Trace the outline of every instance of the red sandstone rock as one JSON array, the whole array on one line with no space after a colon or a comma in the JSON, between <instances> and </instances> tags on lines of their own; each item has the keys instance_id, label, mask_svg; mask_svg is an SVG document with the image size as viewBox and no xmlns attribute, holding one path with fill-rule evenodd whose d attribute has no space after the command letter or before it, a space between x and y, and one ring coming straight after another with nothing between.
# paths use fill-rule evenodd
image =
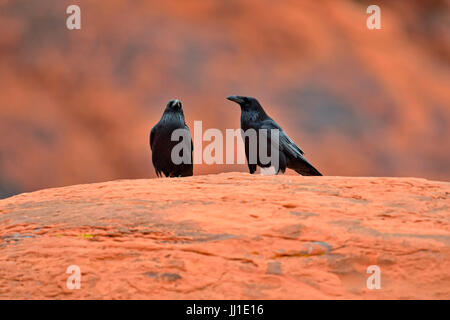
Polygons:
<instances>
[{"instance_id":1,"label":"red sandstone rock","mask_svg":"<svg viewBox=\"0 0 450 320\"><path fill-rule=\"evenodd\" d=\"M276 176L260 176L241 173L230 173L178 179L127 180L43 190L0 200L0 298L53 299L355 299L419 298L450 299L450 236L449 207L450 183L411 178L367 178ZM66 286L68 265L78 265L81 269L81 290L69 290ZM381 290L369 290L366 286L368 265L378 265L381 269Z\"/></svg>"}]
</instances>

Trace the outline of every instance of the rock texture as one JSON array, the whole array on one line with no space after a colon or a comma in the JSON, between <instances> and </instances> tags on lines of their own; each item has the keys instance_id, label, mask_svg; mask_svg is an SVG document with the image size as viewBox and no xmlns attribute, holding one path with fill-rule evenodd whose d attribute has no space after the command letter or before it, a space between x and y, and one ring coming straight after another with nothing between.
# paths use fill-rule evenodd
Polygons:
<instances>
[{"instance_id":1,"label":"rock texture","mask_svg":"<svg viewBox=\"0 0 450 320\"><path fill-rule=\"evenodd\" d=\"M125 180L44 190L0 200L0 298L91 299L371 299L450 298L450 183L411 178L366 178L275 176L253 176L242 173L226 173L180 179ZM68 290L66 268L76 264L81 270L81 289ZM369 265L378 265L381 271L381 289L369 290L366 286Z\"/></svg>"}]
</instances>

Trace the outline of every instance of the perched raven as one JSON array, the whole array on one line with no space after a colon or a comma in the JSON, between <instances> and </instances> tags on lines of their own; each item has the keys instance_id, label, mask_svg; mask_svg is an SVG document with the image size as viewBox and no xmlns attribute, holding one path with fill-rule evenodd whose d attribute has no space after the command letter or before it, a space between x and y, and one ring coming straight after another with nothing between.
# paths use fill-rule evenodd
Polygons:
<instances>
[{"instance_id":1,"label":"perched raven","mask_svg":"<svg viewBox=\"0 0 450 320\"><path fill-rule=\"evenodd\" d=\"M193 148L192 139L188 127L185 122L182 106L180 100L171 100L167 105L160 120L152 129L150 133L150 147L152 151L152 161L158 178L163 174L167 177L176 177L193 176L193 171L192 154ZM172 157L172 149L181 143L181 152L175 152L176 156L185 160L176 162ZM183 137L177 136L180 141L172 141L172 133L179 128ZM184 154L187 149L189 154Z\"/></svg>"},{"instance_id":2,"label":"perched raven","mask_svg":"<svg viewBox=\"0 0 450 320\"><path fill-rule=\"evenodd\" d=\"M317 170L305 159L303 151L296 145L276 122L267 115L260 104L255 98L242 96L230 96L226 98L239 104L241 108L241 129L245 132L249 129L255 129L258 138L256 149L259 150L260 146L260 139L263 138L267 139L267 149L276 148L278 145L279 157L278 168L275 168L277 174L281 170L284 174L286 167L294 170L301 175L314 176L321 176L322 174ZM257 165L263 168L274 166L270 163L262 163L258 150L256 162L249 161L250 143L249 139L244 138L246 155L250 173L252 174L256 171ZM275 139L271 134L271 129L278 129L278 139ZM265 136L259 135L260 129L264 129L260 132L267 132Z\"/></svg>"}]
</instances>

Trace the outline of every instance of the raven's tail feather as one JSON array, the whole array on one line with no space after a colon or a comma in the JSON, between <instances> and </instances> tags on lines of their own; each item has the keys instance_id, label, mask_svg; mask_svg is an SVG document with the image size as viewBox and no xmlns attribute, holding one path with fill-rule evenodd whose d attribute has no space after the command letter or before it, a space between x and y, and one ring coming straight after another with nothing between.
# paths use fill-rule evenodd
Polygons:
<instances>
[{"instance_id":1,"label":"raven's tail feather","mask_svg":"<svg viewBox=\"0 0 450 320\"><path fill-rule=\"evenodd\" d=\"M321 176L323 175L306 160L306 159L298 157L299 158L290 159L287 166L289 168L296 171L298 173L305 176Z\"/></svg>"}]
</instances>

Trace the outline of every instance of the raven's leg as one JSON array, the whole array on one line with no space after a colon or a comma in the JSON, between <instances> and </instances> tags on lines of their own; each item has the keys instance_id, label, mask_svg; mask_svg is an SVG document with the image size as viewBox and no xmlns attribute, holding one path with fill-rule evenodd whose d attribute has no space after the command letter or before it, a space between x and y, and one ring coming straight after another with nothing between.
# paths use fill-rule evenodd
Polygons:
<instances>
[{"instance_id":1,"label":"raven's leg","mask_svg":"<svg viewBox=\"0 0 450 320\"><path fill-rule=\"evenodd\" d=\"M257 168L257 164L251 164L250 161L250 150L249 139L244 139L245 145L245 153L249 170L250 174L251 174L255 173ZM258 155L258 150L256 150L256 151Z\"/></svg>"},{"instance_id":2,"label":"raven's leg","mask_svg":"<svg viewBox=\"0 0 450 320\"><path fill-rule=\"evenodd\" d=\"M285 172L287 164L287 160L286 157L283 152L280 152L279 158L279 162L276 174L277 174L281 171L283 173Z\"/></svg>"},{"instance_id":3,"label":"raven's leg","mask_svg":"<svg viewBox=\"0 0 450 320\"><path fill-rule=\"evenodd\" d=\"M189 176L193 176L193 165L191 164L183 164L179 171L180 176L185 177Z\"/></svg>"}]
</instances>

